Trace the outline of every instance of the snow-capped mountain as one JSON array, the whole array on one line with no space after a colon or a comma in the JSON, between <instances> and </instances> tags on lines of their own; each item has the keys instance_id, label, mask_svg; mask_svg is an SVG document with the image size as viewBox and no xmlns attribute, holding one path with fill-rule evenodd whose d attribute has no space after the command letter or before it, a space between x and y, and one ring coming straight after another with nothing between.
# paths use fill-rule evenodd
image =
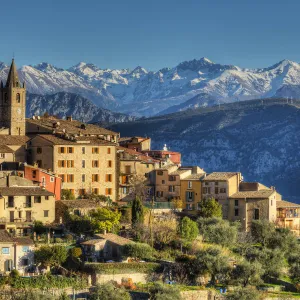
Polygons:
<instances>
[{"instance_id":1,"label":"snow-capped mountain","mask_svg":"<svg viewBox=\"0 0 300 300\"><path fill-rule=\"evenodd\" d=\"M148 116L156 114L173 106L179 105L203 93L212 98L218 103L225 103L258 98L273 97L274 95L300 97L299 89L300 83L300 65L294 61L284 60L270 67L261 69L245 69L230 65L223 65L215 63L206 58L183 62L172 68L164 68L155 72L146 70L139 66L133 70L125 69L116 70L102 69L92 64L82 62L68 69L58 68L47 63L43 63L33 66L23 66L19 71L20 79L26 81L28 91L35 94L45 95L64 91L78 94L90 100L97 106L125 113ZM5 80L8 72L8 67L0 61L0 79ZM204 99L197 104L200 106L211 105Z\"/></svg>"},{"instance_id":2,"label":"snow-capped mountain","mask_svg":"<svg viewBox=\"0 0 300 300\"><path fill-rule=\"evenodd\" d=\"M208 172L223 171L242 172L245 181L258 181L268 186L275 186L284 199L300 203L300 155L300 100L277 99L271 98L218 105L213 107L202 108L166 115L140 119L133 122L111 125L110 129L120 132L121 136L148 136L152 138L152 149L162 149L165 143L170 150L182 152L182 165L198 165Z\"/></svg>"},{"instance_id":3,"label":"snow-capped mountain","mask_svg":"<svg viewBox=\"0 0 300 300\"><path fill-rule=\"evenodd\" d=\"M72 116L74 119L84 121L82 122L87 122L103 124L120 122L124 122L134 120L134 117L114 112L98 107L89 100L79 95L65 92L59 92L59 93L47 95L39 95L35 94L27 93L26 109L26 113L27 117L31 117L34 115L41 116L47 112L48 114L57 116L60 118L65 118L68 116Z\"/></svg>"}]
</instances>

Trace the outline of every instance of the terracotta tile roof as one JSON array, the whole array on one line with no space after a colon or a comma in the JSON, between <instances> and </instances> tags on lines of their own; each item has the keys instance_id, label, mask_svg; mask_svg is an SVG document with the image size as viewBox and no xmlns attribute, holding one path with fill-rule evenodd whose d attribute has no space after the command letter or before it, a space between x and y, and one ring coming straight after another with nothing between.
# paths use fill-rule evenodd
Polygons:
<instances>
[{"instance_id":1,"label":"terracotta tile roof","mask_svg":"<svg viewBox=\"0 0 300 300\"><path fill-rule=\"evenodd\" d=\"M13 243L14 241L14 240L9 233L5 230L2 230L1 228L0 233L0 242L9 243Z\"/></svg>"},{"instance_id":2,"label":"terracotta tile roof","mask_svg":"<svg viewBox=\"0 0 300 300\"><path fill-rule=\"evenodd\" d=\"M133 157L137 157L137 159L146 163L158 163L161 161L156 159L155 159L140 152L136 151L135 150L124 147L118 146L117 149L123 151L127 153L131 156ZM123 158L120 159L123 160L127 160L129 159Z\"/></svg>"},{"instance_id":3,"label":"terracotta tile roof","mask_svg":"<svg viewBox=\"0 0 300 300\"><path fill-rule=\"evenodd\" d=\"M81 245L96 245L98 244L103 246L104 247L106 240L102 239L92 239L81 243Z\"/></svg>"},{"instance_id":4,"label":"terracotta tile roof","mask_svg":"<svg viewBox=\"0 0 300 300\"><path fill-rule=\"evenodd\" d=\"M14 241L19 245L34 245L34 243L32 239L24 237L16 237L18 238L13 238Z\"/></svg>"},{"instance_id":5,"label":"terracotta tile roof","mask_svg":"<svg viewBox=\"0 0 300 300\"><path fill-rule=\"evenodd\" d=\"M59 200L61 201L56 201L56 205L60 205L62 204L69 208L73 209L78 208L91 208L91 209L100 207L98 201L92 200Z\"/></svg>"},{"instance_id":6,"label":"terracotta tile roof","mask_svg":"<svg viewBox=\"0 0 300 300\"><path fill-rule=\"evenodd\" d=\"M182 169L184 170L178 169L177 170L169 173L169 175L181 175L187 172L191 171L192 170Z\"/></svg>"},{"instance_id":7,"label":"terracotta tile roof","mask_svg":"<svg viewBox=\"0 0 300 300\"><path fill-rule=\"evenodd\" d=\"M118 245L122 246L132 242L131 240L127 239L112 233L108 233L104 234L96 234L95 236L106 240Z\"/></svg>"},{"instance_id":8,"label":"terracotta tile roof","mask_svg":"<svg viewBox=\"0 0 300 300\"><path fill-rule=\"evenodd\" d=\"M5 145L0 145L0 153L13 153L16 152L12 150L12 149ZM1 135L0 138L1 140Z\"/></svg>"},{"instance_id":9,"label":"terracotta tile roof","mask_svg":"<svg viewBox=\"0 0 300 300\"><path fill-rule=\"evenodd\" d=\"M90 134L101 135L118 135L118 133L112 131L98 126L96 125L85 123L75 120L70 121L66 120L49 118L41 118L39 119L26 119L26 122L29 123L37 125L47 130L54 130L57 132L63 132L63 128L68 133L78 134L79 132L83 134L84 135ZM58 123L59 121L59 125L55 128L54 129L53 124ZM82 127L83 124L85 129L83 129Z\"/></svg>"},{"instance_id":10,"label":"terracotta tile roof","mask_svg":"<svg viewBox=\"0 0 300 300\"><path fill-rule=\"evenodd\" d=\"M25 136L18 136L4 135L0 135L0 145L25 145L26 143L29 139L29 137Z\"/></svg>"},{"instance_id":11,"label":"terracotta tile roof","mask_svg":"<svg viewBox=\"0 0 300 300\"><path fill-rule=\"evenodd\" d=\"M210 180L226 180L238 174L237 172L214 172L206 176L203 180L203 181Z\"/></svg>"},{"instance_id":12,"label":"terracotta tile roof","mask_svg":"<svg viewBox=\"0 0 300 300\"><path fill-rule=\"evenodd\" d=\"M276 207L279 208L300 208L300 205L295 203L290 202L282 200L281 201L277 201L276 203Z\"/></svg>"},{"instance_id":13,"label":"terracotta tile roof","mask_svg":"<svg viewBox=\"0 0 300 300\"><path fill-rule=\"evenodd\" d=\"M39 187L0 187L0 194L3 196L47 196L53 196L54 194L50 192Z\"/></svg>"},{"instance_id":14,"label":"terracotta tile roof","mask_svg":"<svg viewBox=\"0 0 300 300\"><path fill-rule=\"evenodd\" d=\"M78 137L74 137L73 140L68 138L64 138L56 135L48 134L43 134L39 135L36 135L56 145L89 145L108 146L115 146L116 144L112 142L104 140L100 138L96 137L82 137L84 136Z\"/></svg>"},{"instance_id":15,"label":"terracotta tile roof","mask_svg":"<svg viewBox=\"0 0 300 300\"><path fill-rule=\"evenodd\" d=\"M234 194L229 197L230 198L234 198L234 199L238 198L242 199L247 198L257 198L261 199L268 198L274 193L276 192L276 191L269 189L265 190L251 191L241 191Z\"/></svg>"}]
</instances>

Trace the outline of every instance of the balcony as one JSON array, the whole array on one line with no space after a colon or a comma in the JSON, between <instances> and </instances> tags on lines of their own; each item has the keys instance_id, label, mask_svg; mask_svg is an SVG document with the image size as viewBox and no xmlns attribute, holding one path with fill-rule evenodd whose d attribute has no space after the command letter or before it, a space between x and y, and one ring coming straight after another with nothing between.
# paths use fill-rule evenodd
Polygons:
<instances>
[{"instance_id":1,"label":"balcony","mask_svg":"<svg viewBox=\"0 0 300 300\"><path fill-rule=\"evenodd\" d=\"M4 218L0 218L0 224L11 224L20 223L18 224L23 223L31 223L33 222L32 218L15 218L12 220L8 218L2 217Z\"/></svg>"}]
</instances>

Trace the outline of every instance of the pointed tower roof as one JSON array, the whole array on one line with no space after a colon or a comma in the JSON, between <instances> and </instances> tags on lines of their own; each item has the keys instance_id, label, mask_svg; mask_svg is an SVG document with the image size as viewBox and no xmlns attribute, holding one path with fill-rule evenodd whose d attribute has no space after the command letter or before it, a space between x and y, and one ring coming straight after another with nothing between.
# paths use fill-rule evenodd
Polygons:
<instances>
[{"instance_id":1,"label":"pointed tower roof","mask_svg":"<svg viewBox=\"0 0 300 300\"><path fill-rule=\"evenodd\" d=\"M17 69L13 58L12 61L8 76L6 84L6 87L20 87L20 81L19 81Z\"/></svg>"}]
</instances>

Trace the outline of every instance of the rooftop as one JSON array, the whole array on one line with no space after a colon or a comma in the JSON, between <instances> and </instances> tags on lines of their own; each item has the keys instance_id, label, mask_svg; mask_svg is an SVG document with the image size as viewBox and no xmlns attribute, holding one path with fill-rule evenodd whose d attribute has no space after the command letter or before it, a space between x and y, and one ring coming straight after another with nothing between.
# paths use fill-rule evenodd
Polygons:
<instances>
[{"instance_id":1,"label":"rooftop","mask_svg":"<svg viewBox=\"0 0 300 300\"><path fill-rule=\"evenodd\" d=\"M98 234L94 235L98 238L99 236L99 238L107 240L115 244L122 246L132 242L131 240L127 239L115 234L111 233L108 233L104 234Z\"/></svg>"},{"instance_id":2,"label":"rooftop","mask_svg":"<svg viewBox=\"0 0 300 300\"><path fill-rule=\"evenodd\" d=\"M0 135L0 145L25 145L26 143L29 139L30 138L26 136L22 136L4 135Z\"/></svg>"},{"instance_id":3,"label":"rooftop","mask_svg":"<svg viewBox=\"0 0 300 300\"><path fill-rule=\"evenodd\" d=\"M37 186L38 187L0 187L0 194L3 196L53 196L54 194Z\"/></svg>"},{"instance_id":4,"label":"rooftop","mask_svg":"<svg viewBox=\"0 0 300 300\"><path fill-rule=\"evenodd\" d=\"M268 190L249 191L241 191L234 194L229 197L232 198L242 198L240 199L248 198L252 198L250 199L257 198L262 199L269 198L272 194L277 192L271 189L266 189Z\"/></svg>"},{"instance_id":5,"label":"rooftop","mask_svg":"<svg viewBox=\"0 0 300 300\"><path fill-rule=\"evenodd\" d=\"M104 239L93 239L80 243L83 245L91 245L102 244L104 247L105 241Z\"/></svg>"},{"instance_id":6,"label":"rooftop","mask_svg":"<svg viewBox=\"0 0 300 300\"><path fill-rule=\"evenodd\" d=\"M237 172L214 172L208 175L203 179L204 181L215 180L226 180L238 174Z\"/></svg>"},{"instance_id":7,"label":"rooftop","mask_svg":"<svg viewBox=\"0 0 300 300\"><path fill-rule=\"evenodd\" d=\"M132 157L137 157L131 159L137 160L135 159L142 161L146 163L156 163L160 162L160 161L144 154L140 152L136 151L132 149L127 148L119 146L116 148L120 151L123 151L127 153ZM131 158L129 158L123 157L125 158L121 158L121 160L127 160Z\"/></svg>"},{"instance_id":8,"label":"rooftop","mask_svg":"<svg viewBox=\"0 0 300 300\"><path fill-rule=\"evenodd\" d=\"M290 202L282 200L281 201L277 201L276 203L276 207L279 208L300 208L300 205L295 203Z\"/></svg>"},{"instance_id":9,"label":"rooftop","mask_svg":"<svg viewBox=\"0 0 300 300\"><path fill-rule=\"evenodd\" d=\"M205 175L205 173L201 173L197 174L192 174L181 180L198 180L202 179Z\"/></svg>"},{"instance_id":10,"label":"rooftop","mask_svg":"<svg viewBox=\"0 0 300 300\"><path fill-rule=\"evenodd\" d=\"M69 208L95 208L99 207L99 202L95 200L59 200L61 201L57 201L56 204L62 204L68 207Z\"/></svg>"},{"instance_id":11,"label":"rooftop","mask_svg":"<svg viewBox=\"0 0 300 300\"><path fill-rule=\"evenodd\" d=\"M27 124L33 124L37 125L42 128L53 131L54 130L57 132L63 132L64 129L67 133L77 134L80 133L84 135L90 134L97 135L118 135L118 133L112 131L98 126L96 125L85 123L75 120L70 121L70 120L57 119L53 118L46 118L42 117L40 118L30 119L26 119Z\"/></svg>"},{"instance_id":12,"label":"rooftop","mask_svg":"<svg viewBox=\"0 0 300 300\"><path fill-rule=\"evenodd\" d=\"M32 239L25 237L16 237L18 238L13 238L13 239L17 244L22 245L34 245L34 243Z\"/></svg>"},{"instance_id":13,"label":"rooftop","mask_svg":"<svg viewBox=\"0 0 300 300\"><path fill-rule=\"evenodd\" d=\"M0 145L0 153L14 153L14 151L12 149L5 145ZM0 138L1 140L1 135Z\"/></svg>"},{"instance_id":14,"label":"rooftop","mask_svg":"<svg viewBox=\"0 0 300 300\"><path fill-rule=\"evenodd\" d=\"M14 240L9 233L5 230L1 229L0 232L0 242L9 243L13 243L14 241Z\"/></svg>"}]
</instances>

